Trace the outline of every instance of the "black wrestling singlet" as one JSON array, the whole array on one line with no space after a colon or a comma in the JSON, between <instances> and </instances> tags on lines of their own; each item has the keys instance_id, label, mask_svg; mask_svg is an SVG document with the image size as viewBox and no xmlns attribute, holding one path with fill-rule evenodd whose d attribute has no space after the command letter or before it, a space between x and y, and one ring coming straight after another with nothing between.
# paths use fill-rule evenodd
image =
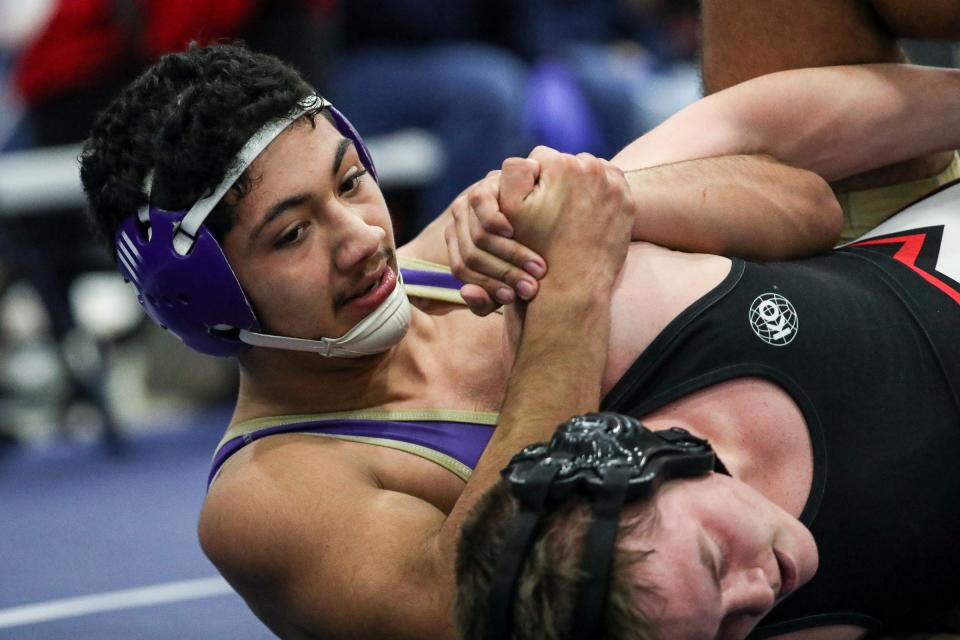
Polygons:
<instances>
[{"instance_id":1,"label":"black wrestling singlet","mask_svg":"<svg viewBox=\"0 0 960 640\"><path fill-rule=\"evenodd\" d=\"M733 378L758 377L774 382L790 394L805 416L813 448L814 484L800 519L812 530L821 556L817 575L778 606L762 621L751 637L761 638L809 627L848 623L874 630L960 602L960 405L956 389L960 376L960 299L957 282L935 270L943 228L915 229L913 241L895 237L791 263L757 264L735 260L726 280L680 315L663 331L604 400L602 409L620 411L639 417L695 391ZM903 254L906 241L916 245Z\"/></svg>"}]
</instances>

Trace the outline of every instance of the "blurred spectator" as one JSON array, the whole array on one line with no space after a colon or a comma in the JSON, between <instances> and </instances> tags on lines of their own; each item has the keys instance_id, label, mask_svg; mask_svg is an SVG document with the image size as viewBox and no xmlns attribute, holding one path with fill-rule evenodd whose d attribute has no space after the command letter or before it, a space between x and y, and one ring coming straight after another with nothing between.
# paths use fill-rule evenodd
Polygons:
<instances>
[{"instance_id":1,"label":"blurred spectator","mask_svg":"<svg viewBox=\"0 0 960 640\"><path fill-rule=\"evenodd\" d=\"M697 47L698 15L697 3L692 0L523 0L520 4L522 30L515 41L535 64L526 120L536 134L563 149L563 139L569 140L566 151L588 151L608 157L633 140L700 96L699 76L694 61ZM575 105L573 119L581 122L580 137L567 133L570 104ZM556 85L565 83L568 87L560 91Z\"/></svg>"},{"instance_id":2,"label":"blurred spectator","mask_svg":"<svg viewBox=\"0 0 960 640\"><path fill-rule=\"evenodd\" d=\"M54 0L37 0L33 2L23 2L19 0L0 0L0 152L18 150L32 145L32 137L25 122L23 103L12 82L12 71L15 59L24 45L45 23L54 5Z\"/></svg>"},{"instance_id":3,"label":"blurred spectator","mask_svg":"<svg viewBox=\"0 0 960 640\"><path fill-rule=\"evenodd\" d=\"M523 139L520 120L528 68L517 55L498 45L505 32L502 20L510 3L473 0L356 0L340 3L342 48L337 62L330 70L330 83L324 91L366 137L407 128L423 128L439 139L447 163L439 178L424 191L405 235L413 235L440 213L466 187L500 165L507 156L526 153L531 145Z\"/></svg>"},{"instance_id":4,"label":"blurred spectator","mask_svg":"<svg viewBox=\"0 0 960 640\"><path fill-rule=\"evenodd\" d=\"M13 57L9 50L0 49L0 152L11 151L26 148L32 145L32 138L25 124L23 106L18 94L11 90L9 78Z\"/></svg>"},{"instance_id":5,"label":"blurred spectator","mask_svg":"<svg viewBox=\"0 0 960 640\"><path fill-rule=\"evenodd\" d=\"M84 137L96 111L102 107L145 66L164 53L183 49L192 39L202 43L215 39L258 36L257 31L273 22L267 17L298 7L309 7L321 11L331 3L324 0L276 0L272 2L257 0L56 0L44 26L25 46L14 67L14 81L23 100L38 143L43 146L79 141ZM290 36L303 35L302 40L310 41L314 33L288 34ZM286 42L298 42L301 38L289 37ZM284 42L281 38L273 37L272 42ZM305 24L297 20L286 24Z\"/></svg>"},{"instance_id":6,"label":"blurred spectator","mask_svg":"<svg viewBox=\"0 0 960 640\"><path fill-rule=\"evenodd\" d=\"M325 91L365 135L375 135L412 127L425 129L437 136L446 156L446 169L424 192L409 229L400 235L410 236L429 222L465 187L498 166L507 155L526 154L534 144L544 144L570 152L587 151L609 157L623 146L699 96L699 78L693 60L696 48L697 7L695 1L619 0L459 0L356 0L340 4L342 46Z\"/></svg>"}]
</instances>

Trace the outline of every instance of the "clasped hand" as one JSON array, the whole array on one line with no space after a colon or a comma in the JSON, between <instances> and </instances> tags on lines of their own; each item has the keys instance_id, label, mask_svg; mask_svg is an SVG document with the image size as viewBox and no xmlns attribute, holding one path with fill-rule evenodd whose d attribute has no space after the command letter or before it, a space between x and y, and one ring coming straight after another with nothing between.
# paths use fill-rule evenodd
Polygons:
<instances>
[{"instance_id":1,"label":"clasped hand","mask_svg":"<svg viewBox=\"0 0 960 640\"><path fill-rule=\"evenodd\" d=\"M567 155L545 147L538 147L526 158L512 158L505 160L500 171L494 171L462 193L449 208L453 219L444 230L452 273L465 283L460 292L474 314L486 315L501 305L534 299L545 279L561 290L582 287L611 287L624 261L635 214L635 205L622 171L607 161L587 154Z\"/></svg>"}]
</instances>

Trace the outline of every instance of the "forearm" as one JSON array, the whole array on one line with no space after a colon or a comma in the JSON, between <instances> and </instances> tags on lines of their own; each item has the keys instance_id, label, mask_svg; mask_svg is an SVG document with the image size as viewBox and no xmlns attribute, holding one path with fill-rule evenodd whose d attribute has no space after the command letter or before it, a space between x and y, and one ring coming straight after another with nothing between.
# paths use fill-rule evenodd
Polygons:
<instances>
[{"instance_id":1,"label":"forearm","mask_svg":"<svg viewBox=\"0 0 960 640\"><path fill-rule=\"evenodd\" d=\"M960 144L960 111L956 105L956 97L960 91L960 71L904 65L884 64L809 69L780 73L742 85L745 99L733 125L740 131L754 131L748 151L766 153L786 163L814 171L831 182L859 173L931 153L956 149ZM790 109L774 109L777 103Z\"/></svg>"},{"instance_id":2,"label":"forearm","mask_svg":"<svg viewBox=\"0 0 960 640\"><path fill-rule=\"evenodd\" d=\"M960 84L960 71L892 64L827 67L786 71L753 79L696 102L622 150L613 160L625 170L722 155L765 154L787 164L815 172L830 181L934 152L954 149L960 146L960 110L955 107Z\"/></svg>"},{"instance_id":3,"label":"forearm","mask_svg":"<svg viewBox=\"0 0 960 640\"><path fill-rule=\"evenodd\" d=\"M762 156L726 156L682 162L630 172L625 175L638 206L632 237L682 251L728 255L760 260L775 260L811 254L831 247L838 236L842 219L839 204L825 181L814 173L781 164Z\"/></svg>"},{"instance_id":4,"label":"forearm","mask_svg":"<svg viewBox=\"0 0 960 640\"><path fill-rule=\"evenodd\" d=\"M625 148L613 161L626 171L652 166L651 172L637 172L629 177L642 206L634 237L676 248L770 259L790 257L828 247L835 241L840 222L839 208L824 182L801 168L831 181L937 151L960 147L960 110L953 105L960 88L960 71L896 65L864 65L788 71L754 79L699 101ZM722 159L723 155L766 155L798 169L777 166L760 158Z\"/></svg>"},{"instance_id":5,"label":"forearm","mask_svg":"<svg viewBox=\"0 0 960 640\"><path fill-rule=\"evenodd\" d=\"M549 440L558 425L575 415L599 408L601 379L605 365L610 323L610 295L596 289L584 297L550 291L550 283L528 307L523 331L497 427L462 494L444 524L438 539L446 557L454 558L456 545L463 520L485 491L500 479L500 471L519 450L532 443Z\"/></svg>"}]
</instances>

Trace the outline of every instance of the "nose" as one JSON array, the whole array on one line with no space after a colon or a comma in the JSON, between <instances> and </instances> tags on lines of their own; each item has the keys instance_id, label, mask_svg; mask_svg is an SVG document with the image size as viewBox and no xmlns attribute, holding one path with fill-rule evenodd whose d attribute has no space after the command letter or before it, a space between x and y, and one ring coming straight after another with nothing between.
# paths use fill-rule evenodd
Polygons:
<instances>
[{"instance_id":1,"label":"nose","mask_svg":"<svg viewBox=\"0 0 960 640\"><path fill-rule=\"evenodd\" d=\"M724 605L724 609L727 615L745 615L760 616L766 614L774 605L780 586L771 582L763 568L755 567L736 572L729 572L722 582L722 598Z\"/></svg>"},{"instance_id":2,"label":"nose","mask_svg":"<svg viewBox=\"0 0 960 640\"><path fill-rule=\"evenodd\" d=\"M334 215L336 221L334 258L336 268L342 272L352 271L356 266L366 261L383 246L386 234L386 230L380 226L370 223L357 211L352 207L342 205Z\"/></svg>"}]
</instances>

